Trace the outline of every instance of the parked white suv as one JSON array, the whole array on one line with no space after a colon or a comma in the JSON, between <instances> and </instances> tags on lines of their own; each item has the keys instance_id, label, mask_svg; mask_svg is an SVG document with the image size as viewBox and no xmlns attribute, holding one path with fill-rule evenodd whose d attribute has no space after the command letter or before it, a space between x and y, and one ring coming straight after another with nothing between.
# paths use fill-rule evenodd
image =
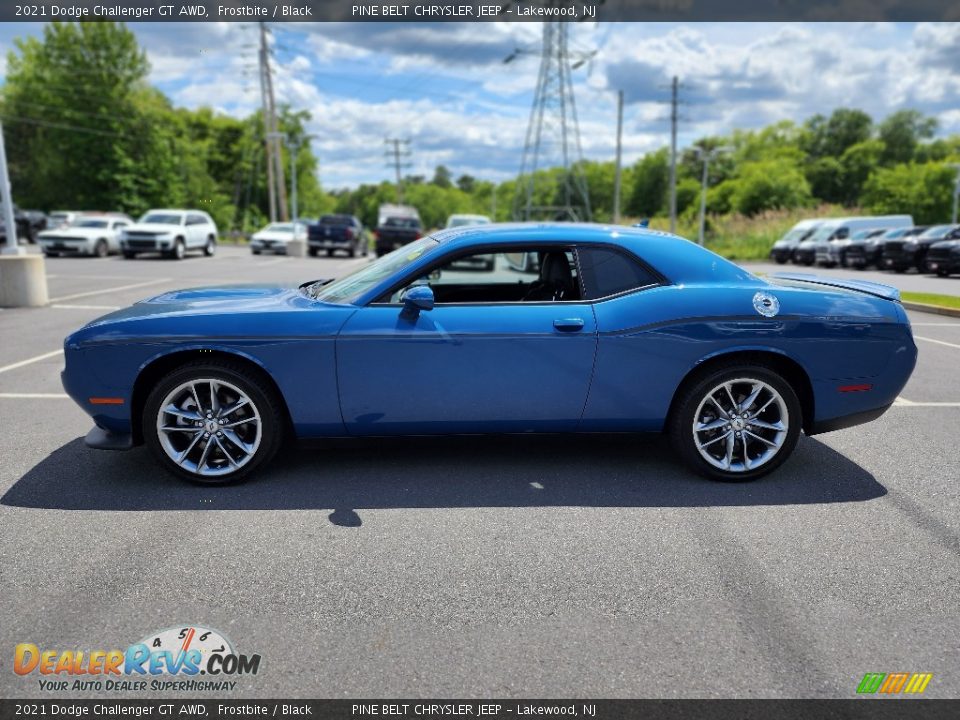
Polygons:
<instances>
[{"instance_id":1,"label":"parked white suv","mask_svg":"<svg viewBox=\"0 0 960 720\"><path fill-rule=\"evenodd\" d=\"M60 255L86 255L103 257L120 251L119 236L123 229L133 224L133 219L123 214L106 213L100 214L78 214L68 225L40 232L37 237L37 241L45 255L49 257L56 257Z\"/></svg>"},{"instance_id":2,"label":"parked white suv","mask_svg":"<svg viewBox=\"0 0 960 720\"><path fill-rule=\"evenodd\" d=\"M158 252L173 259L182 259L188 250L202 250L205 255L212 256L215 252L218 233L215 223L207 213L199 210L165 209L157 209L149 211L136 223L124 229L120 238L122 251L125 258L131 259L140 253L153 253Z\"/></svg>"}]
</instances>

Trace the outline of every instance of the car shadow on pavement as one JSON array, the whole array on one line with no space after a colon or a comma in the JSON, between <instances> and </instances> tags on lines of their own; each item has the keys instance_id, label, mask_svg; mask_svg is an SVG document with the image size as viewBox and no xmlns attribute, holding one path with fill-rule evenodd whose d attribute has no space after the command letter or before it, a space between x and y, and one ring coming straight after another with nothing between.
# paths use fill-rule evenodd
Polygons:
<instances>
[{"instance_id":1,"label":"car shadow on pavement","mask_svg":"<svg viewBox=\"0 0 960 720\"><path fill-rule=\"evenodd\" d=\"M679 463L664 436L586 435L417 438L311 442L291 448L245 483L221 487L197 486L174 477L161 468L145 448L117 453L87 449L81 438L66 444L31 469L0 498L2 505L44 509L116 511L326 509L333 524L359 526L358 509L575 506L598 507L688 507L805 504L867 501L885 495L887 491L870 473L816 439L802 437L792 459L771 475L752 483L716 483L698 477Z\"/></svg>"}]
</instances>

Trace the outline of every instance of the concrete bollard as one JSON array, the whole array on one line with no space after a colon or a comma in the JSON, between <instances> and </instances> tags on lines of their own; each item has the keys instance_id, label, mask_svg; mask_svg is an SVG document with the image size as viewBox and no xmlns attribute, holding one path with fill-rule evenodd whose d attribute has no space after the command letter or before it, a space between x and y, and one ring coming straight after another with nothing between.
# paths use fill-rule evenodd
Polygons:
<instances>
[{"instance_id":1,"label":"concrete bollard","mask_svg":"<svg viewBox=\"0 0 960 720\"><path fill-rule=\"evenodd\" d=\"M30 254L12 255L0 255L0 307L40 307L48 304L48 293L44 259L42 255Z\"/></svg>"},{"instance_id":2,"label":"concrete bollard","mask_svg":"<svg viewBox=\"0 0 960 720\"><path fill-rule=\"evenodd\" d=\"M288 241L286 249L287 255L293 257L305 257L306 253L307 243L303 240L296 239Z\"/></svg>"}]
</instances>

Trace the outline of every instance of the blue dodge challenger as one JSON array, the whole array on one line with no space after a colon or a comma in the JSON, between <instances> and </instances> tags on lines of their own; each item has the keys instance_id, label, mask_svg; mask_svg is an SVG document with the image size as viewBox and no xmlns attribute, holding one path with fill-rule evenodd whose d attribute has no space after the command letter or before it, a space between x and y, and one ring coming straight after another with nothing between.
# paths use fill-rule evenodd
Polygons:
<instances>
[{"instance_id":1,"label":"blue dodge challenger","mask_svg":"<svg viewBox=\"0 0 960 720\"><path fill-rule=\"evenodd\" d=\"M451 229L421 239L337 279L308 282L298 287L240 286L179 290L147 299L92 322L65 339L64 388L96 423L85 440L90 447L122 450L145 442L165 467L199 483L221 483L240 479L271 460L287 437L307 438L471 433L667 432L684 463L710 478L731 481L755 479L781 466L795 447L801 430L811 435L877 419L893 402L914 369L917 351L897 290L874 283L789 274L763 279L680 237L647 229L575 224L520 224Z\"/></svg>"}]
</instances>

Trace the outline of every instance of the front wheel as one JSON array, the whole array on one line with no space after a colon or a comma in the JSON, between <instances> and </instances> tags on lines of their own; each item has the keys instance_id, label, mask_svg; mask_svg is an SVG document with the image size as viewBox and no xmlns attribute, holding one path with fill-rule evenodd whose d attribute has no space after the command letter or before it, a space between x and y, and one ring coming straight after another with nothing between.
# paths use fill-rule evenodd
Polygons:
<instances>
[{"instance_id":1,"label":"front wheel","mask_svg":"<svg viewBox=\"0 0 960 720\"><path fill-rule=\"evenodd\" d=\"M176 260L183 260L185 256L186 252L184 240L179 238L175 240L173 248L169 253L169 257Z\"/></svg>"},{"instance_id":2,"label":"front wheel","mask_svg":"<svg viewBox=\"0 0 960 720\"><path fill-rule=\"evenodd\" d=\"M106 239L101 239L97 241L94 250L94 255L99 258L104 258L108 256L109 252L109 248Z\"/></svg>"},{"instance_id":3,"label":"front wheel","mask_svg":"<svg viewBox=\"0 0 960 720\"><path fill-rule=\"evenodd\" d=\"M792 452L797 442L802 422L799 400L790 385L772 369L762 366L735 364L719 368L695 381L683 390L672 415L669 428L673 444L683 460L690 468L711 479L730 482L749 481L763 476L780 466Z\"/></svg>"},{"instance_id":4,"label":"front wheel","mask_svg":"<svg viewBox=\"0 0 960 720\"><path fill-rule=\"evenodd\" d=\"M283 416L279 399L258 377L243 367L229 362L212 364L200 362L187 365L169 374L159 382L145 403L142 421L145 442L168 470L199 483L220 484L239 480L270 460L280 447L283 429Z\"/></svg>"}]
</instances>

